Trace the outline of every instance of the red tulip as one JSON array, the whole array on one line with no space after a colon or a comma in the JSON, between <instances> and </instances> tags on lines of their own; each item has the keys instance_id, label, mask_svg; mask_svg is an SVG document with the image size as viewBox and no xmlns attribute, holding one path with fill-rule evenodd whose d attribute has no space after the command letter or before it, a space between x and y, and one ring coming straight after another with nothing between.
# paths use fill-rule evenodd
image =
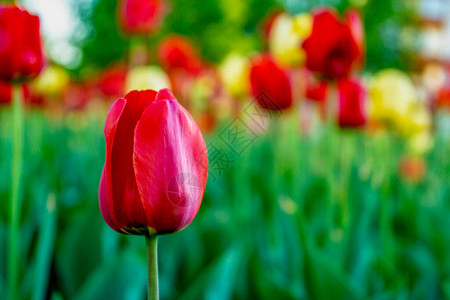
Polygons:
<instances>
[{"instance_id":1,"label":"red tulip","mask_svg":"<svg viewBox=\"0 0 450 300\"><path fill-rule=\"evenodd\" d=\"M355 62L358 58L359 52L357 43L348 25L340 22L333 10L322 9L314 14L313 26L311 35L303 42L302 46L306 54L306 67L313 72L318 72L330 78L346 77L350 73Z\"/></svg>"},{"instance_id":2,"label":"red tulip","mask_svg":"<svg viewBox=\"0 0 450 300\"><path fill-rule=\"evenodd\" d=\"M37 76L43 67L44 62L41 45L41 39L39 31L39 18L13 5L0 6L0 79L6 81L30 79Z\"/></svg>"},{"instance_id":3,"label":"red tulip","mask_svg":"<svg viewBox=\"0 0 450 300\"><path fill-rule=\"evenodd\" d=\"M148 34L154 32L160 25L166 12L166 6L164 0L120 0L118 12L119 18L119 23L124 31L129 34Z\"/></svg>"},{"instance_id":4,"label":"red tulip","mask_svg":"<svg viewBox=\"0 0 450 300\"><path fill-rule=\"evenodd\" d=\"M288 72L278 65L272 57L268 54L260 54L252 59L250 73L250 80L252 93L261 107L266 109L275 110L280 110L289 108L292 104L292 92L290 80Z\"/></svg>"},{"instance_id":5,"label":"red tulip","mask_svg":"<svg viewBox=\"0 0 450 300\"><path fill-rule=\"evenodd\" d=\"M22 85L22 94L23 100L26 105L30 107L41 107L41 108L46 106L46 100L43 94L39 93L34 90L28 85L23 84L25 85Z\"/></svg>"},{"instance_id":6,"label":"red tulip","mask_svg":"<svg viewBox=\"0 0 450 300\"><path fill-rule=\"evenodd\" d=\"M107 97L118 97L124 93L125 87L125 82L127 73L127 69L123 66L119 65L115 65L106 69L100 74L99 78L99 82L98 86L103 95Z\"/></svg>"},{"instance_id":7,"label":"red tulip","mask_svg":"<svg viewBox=\"0 0 450 300\"><path fill-rule=\"evenodd\" d=\"M323 81L308 80L306 86L306 98L312 100L320 102L324 102L327 98L328 92L328 84L327 82L322 80Z\"/></svg>"},{"instance_id":8,"label":"red tulip","mask_svg":"<svg viewBox=\"0 0 450 300\"><path fill-rule=\"evenodd\" d=\"M91 96L92 88L86 83L78 83L72 82L67 85L64 90L63 95L63 104L65 109L70 110L81 110L85 108L88 103Z\"/></svg>"},{"instance_id":9,"label":"red tulip","mask_svg":"<svg viewBox=\"0 0 450 300\"><path fill-rule=\"evenodd\" d=\"M339 111L338 122L341 127L358 127L362 126L366 123L365 100L366 96L366 92L363 86L357 81L352 80L348 79L342 79L338 81L339 107Z\"/></svg>"},{"instance_id":10,"label":"red tulip","mask_svg":"<svg viewBox=\"0 0 450 300\"><path fill-rule=\"evenodd\" d=\"M197 213L201 203L206 183L208 164L205 143L199 128L191 116L178 102L168 88L158 92L151 90L130 92L126 96L115 101L109 110L105 125L106 159L100 183L99 194L100 209L105 220L110 227L121 233L143 235L171 233L178 231L189 225Z\"/></svg>"},{"instance_id":11,"label":"red tulip","mask_svg":"<svg viewBox=\"0 0 450 300\"><path fill-rule=\"evenodd\" d=\"M31 93L30 88L27 84L20 84L20 94L24 104L28 106L40 106L43 104L44 100L42 96L37 97ZM0 81L0 105L6 105L10 104L12 100L13 86L11 83Z\"/></svg>"},{"instance_id":12,"label":"red tulip","mask_svg":"<svg viewBox=\"0 0 450 300\"><path fill-rule=\"evenodd\" d=\"M441 108L450 108L450 87L444 87L440 89L436 96L436 105Z\"/></svg>"},{"instance_id":13,"label":"red tulip","mask_svg":"<svg viewBox=\"0 0 450 300\"><path fill-rule=\"evenodd\" d=\"M0 104L7 104L11 103L12 95L12 86L11 84L6 82L0 81Z\"/></svg>"},{"instance_id":14,"label":"red tulip","mask_svg":"<svg viewBox=\"0 0 450 300\"><path fill-rule=\"evenodd\" d=\"M159 45L158 50L158 59L163 68L169 73L177 70L181 70L185 71L190 74L197 74L201 71L203 64L195 48L190 41L186 38L182 36L178 35L172 35L163 39Z\"/></svg>"}]
</instances>

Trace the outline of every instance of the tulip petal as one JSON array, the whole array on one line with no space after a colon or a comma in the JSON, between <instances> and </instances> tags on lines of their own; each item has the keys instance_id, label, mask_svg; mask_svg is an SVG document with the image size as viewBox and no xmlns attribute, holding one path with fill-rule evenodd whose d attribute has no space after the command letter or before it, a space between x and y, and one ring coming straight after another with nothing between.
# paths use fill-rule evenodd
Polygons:
<instances>
[{"instance_id":1,"label":"tulip petal","mask_svg":"<svg viewBox=\"0 0 450 300\"><path fill-rule=\"evenodd\" d=\"M99 203L101 212L107 224L116 231L120 231L120 227L117 223L114 212L114 207L112 204L112 198L111 161L112 148L117 126L121 115L125 107L126 100L122 98L118 98L112 105L108 113L105 125L104 132L106 144L106 158L100 182L99 193Z\"/></svg>"},{"instance_id":2,"label":"tulip petal","mask_svg":"<svg viewBox=\"0 0 450 300\"><path fill-rule=\"evenodd\" d=\"M162 89L159 91L158 92L156 96L156 100L154 101L174 100L176 100L175 96L173 94L170 90L166 88L167 89Z\"/></svg>"},{"instance_id":3,"label":"tulip petal","mask_svg":"<svg viewBox=\"0 0 450 300\"><path fill-rule=\"evenodd\" d=\"M183 70L189 75L197 75L202 68L203 64L194 46L190 40L183 36L179 35L168 35L159 44L157 53L159 62L162 66L169 74L177 70Z\"/></svg>"},{"instance_id":4,"label":"tulip petal","mask_svg":"<svg viewBox=\"0 0 450 300\"><path fill-rule=\"evenodd\" d=\"M135 128L145 108L155 99L156 91L150 90L144 91L132 91L125 96L126 104L120 116L117 126L112 144L112 148L110 160L111 166L112 204L116 219L121 228L127 232L131 232L139 234L141 230L147 231L147 223L145 211L137 189L132 160L133 154L133 144ZM130 224L129 220L135 221Z\"/></svg>"},{"instance_id":5,"label":"tulip petal","mask_svg":"<svg viewBox=\"0 0 450 300\"><path fill-rule=\"evenodd\" d=\"M144 205L148 221L153 220L153 228L159 234L174 232L186 227L196 215L201 203L206 182L208 166L206 148L202 135L196 123L185 109L166 90L162 90L157 96L158 101L151 103L144 111L136 127L134 143L134 151L133 160L139 193L144 201Z\"/></svg>"}]
</instances>

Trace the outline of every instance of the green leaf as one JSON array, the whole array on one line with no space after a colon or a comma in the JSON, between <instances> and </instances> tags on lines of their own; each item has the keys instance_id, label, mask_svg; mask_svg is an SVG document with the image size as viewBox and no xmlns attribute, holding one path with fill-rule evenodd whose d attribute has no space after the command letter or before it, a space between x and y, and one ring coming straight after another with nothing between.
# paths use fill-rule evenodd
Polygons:
<instances>
[{"instance_id":1,"label":"green leaf","mask_svg":"<svg viewBox=\"0 0 450 300\"><path fill-rule=\"evenodd\" d=\"M197 276L195 280L186 291L184 291L181 299L197 299L220 300L232 299L234 286L236 283L237 272L239 264L242 258L242 249L235 246L225 252L205 269L201 274Z\"/></svg>"},{"instance_id":2,"label":"green leaf","mask_svg":"<svg viewBox=\"0 0 450 300\"><path fill-rule=\"evenodd\" d=\"M146 292L146 262L136 252L130 251L126 251L116 257L103 262L97 269L93 271L86 281L72 299L78 300L93 300L100 299L119 300L123 299L136 300L143 299Z\"/></svg>"},{"instance_id":3,"label":"green leaf","mask_svg":"<svg viewBox=\"0 0 450 300\"><path fill-rule=\"evenodd\" d=\"M39 232L39 240L37 245L36 260L34 268L35 276L34 286L32 296L33 294L33 300L40 300L45 299L49 278L53 252L57 221L57 203L54 194L50 194L47 200L47 204L44 211L42 221Z\"/></svg>"}]
</instances>

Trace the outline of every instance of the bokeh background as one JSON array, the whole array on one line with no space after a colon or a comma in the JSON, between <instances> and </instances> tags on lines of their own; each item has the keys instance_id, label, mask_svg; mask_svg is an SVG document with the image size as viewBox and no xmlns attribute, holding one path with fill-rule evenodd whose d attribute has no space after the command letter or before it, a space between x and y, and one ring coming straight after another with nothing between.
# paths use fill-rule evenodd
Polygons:
<instances>
[{"instance_id":1,"label":"bokeh background","mask_svg":"<svg viewBox=\"0 0 450 300\"><path fill-rule=\"evenodd\" d=\"M146 299L146 255L143 237L120 235L109 228L103 220L98 207L98 186L105 156L103 128L109 105L132 89L171 87L178 99L195 118L203 132L208 148L210 168L204 199L198 215L191 225L179 233L159 237L160 294L162 299L450 299L450 2L443 0L349 0L308 1L304 0L166 0L160 23L150 32L137 35L127 33L121 26L117 0L26 0L21 4L39 17L47 62L41 74L23 88L24 108L24 140L19 219L19 284L18 299ZM362 98L364 122L355 126L342 126L333 110L340 98L335 80L315 74L306 67L301 42L310 34L312 16L319 7L327 7L342 15L355 8L363 22L364 46L363 62L352 72L365 92ZM10 232L11 162L13 154L14 116L8 84L0 83L0 299L8 299L10 292L7 267ZM249 112L259 109L248 75L252 59L262 53L269 53L289 76L294 101L290 109L264 112L256 121ZM236 134L243 131L242 140L236 142Z\"/></svg>"}]
</instances>

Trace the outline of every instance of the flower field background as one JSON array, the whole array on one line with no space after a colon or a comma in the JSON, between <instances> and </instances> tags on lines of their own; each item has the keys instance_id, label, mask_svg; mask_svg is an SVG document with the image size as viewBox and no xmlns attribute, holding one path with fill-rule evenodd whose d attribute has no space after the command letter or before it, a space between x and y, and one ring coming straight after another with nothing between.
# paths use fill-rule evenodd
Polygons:
<instances>
[{"instance_id":1,"label":"flower field background","mask_svg":"<svg viewBox=\"0 0 450 300\"><path fill-rule=\"evenodd\" d=\"M450 299L450 71L446 59L431 57L419 49L420 34L430 21L421 15L420 1L320 1L328 14L317 13L319 8L310 1L181 1L152 1L168 7L144 34L121 18L116 0L72 2L83 33L70 39L79 51L67 64L59 62L48 41L47 62L39 76L13 93L10 86L0 81L0 200L0 299L145 299L147 291L146 253L143 238L115 233L103 220L99 207L99 183L106 154L104 133L105 119L112 102L133 89L159 89L168 85L198 123L205 139L209 161L208 183L198 215L188 227L175 234L159 236L159 275L161 299ZM362 48L356 38L338 50L340 61L322 70L309 60L317 39L316 15L321 15L337 28L331 36L349 36L353 27L343 21L352 7L364 23ZM11 203L15 154L23 157L20 175L20 205L15 213L19 221L18 231L11 235ZM12 294L9 262L11 248L20 259L17 267L18 289ZM23 98L23 112L11 103L14 96ZM17 135L22 136L23 147L16 148ZM18 247L10 248L15 237ZM344 73L347 59L351 61Z\"/></svg>"}]
</instances>

